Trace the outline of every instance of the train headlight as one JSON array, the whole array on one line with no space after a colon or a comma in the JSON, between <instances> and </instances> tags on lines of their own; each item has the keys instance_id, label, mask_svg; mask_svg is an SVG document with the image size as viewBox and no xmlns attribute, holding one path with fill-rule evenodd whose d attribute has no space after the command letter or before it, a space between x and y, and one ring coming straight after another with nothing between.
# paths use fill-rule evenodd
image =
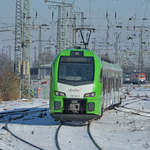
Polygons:
<instances>
[{"instance_id":1,"label":"train headlight","mask_svg":"<svg viewBox=\"0 0 150 150\"><path fill-rule=\"evenodd\" d=\"M91 102L89 102L88 105L88 111L94 111L95 107L95 103Z\"/></svg>"},{"instance_id":2,"label":"train headlight","mask_svg":"<svg viewBox=\"0 0 150 150\"><path fill-rule=\"evenodd\" d=\"M65 96L67 95L63 92L57 91L55 91L55 95L58 96Z\"/></svg>"},{"instance_id":3,"label":"train headlight","mask_svg":"<svg viewBox=\"0 0 150 150\"><path fill-rule=\"evenodd\" d=\"M94 97L95 96L95 92L90 92L92 93L88 93L84 94L84 97Z\"/></svg>"},{"instance_id":4,"label":"train headlight","mask_svg":"<svg viewBox=\"0 0 150 150\"><path fill-rule=\"evenodd\" d=\"M61 102L59 101L55 101L54 104L54 109L56 110L60 110L61 106Z\"/></svg>"}]
</instances>

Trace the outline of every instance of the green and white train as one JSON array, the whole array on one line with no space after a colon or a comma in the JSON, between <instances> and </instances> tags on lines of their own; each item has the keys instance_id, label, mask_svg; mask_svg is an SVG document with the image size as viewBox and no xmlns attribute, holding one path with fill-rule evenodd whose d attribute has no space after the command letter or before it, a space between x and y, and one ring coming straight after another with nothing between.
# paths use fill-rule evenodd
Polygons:
<instances>
[{"instance_id":1,"label":"green and white train","mask_svg":"<svg viewBox=\"0 0 150 150\"><path fill-rule=\"evenodd\" d=\"M122 84L122 70L119 65L106 62L100 60L97 55L95 55L92 51L84 49L66 49L68 50L63 50L57 55L52 64L51 69L50 95L50 113L52 117L56 120L65 121L80 121L85 122L93 119L97 119L101 117L105 109L114 105L121 103L120 94L120 88Z\"/></svg>"}]
</instances>

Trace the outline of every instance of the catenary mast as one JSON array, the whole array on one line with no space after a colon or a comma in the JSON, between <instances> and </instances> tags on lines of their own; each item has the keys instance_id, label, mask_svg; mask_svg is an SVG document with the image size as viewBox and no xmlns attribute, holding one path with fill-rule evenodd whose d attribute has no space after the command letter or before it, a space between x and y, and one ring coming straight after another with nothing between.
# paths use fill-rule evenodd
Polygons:
<instances>
[{"instance_id":1,"label":"catenary mast","mask_svg":"<svg viewBox=\"0 0 150 150\"><path fill-rule=\"evenodd\" d=\"M19 74L20 70L21 57L22 53L21 43L22 35L22 0L16 0L16 9L15 24L15 45L14 52L15 50L14 57L14 72L18 74Z\"/></svg>"},{"instance_id":2,"label":"catenary mast","mask_svg":"<svg viewBox=\"0 0 150 150\"><path fill-rule=\"evenodd\" d=\"M15 73L17 73L20 78L20 98L25 98L29 97L30 87L30 0L16 0L16 12L15 37L15 45L14 62L15 62L14 69Z\"/></svg>"}]
</instances>

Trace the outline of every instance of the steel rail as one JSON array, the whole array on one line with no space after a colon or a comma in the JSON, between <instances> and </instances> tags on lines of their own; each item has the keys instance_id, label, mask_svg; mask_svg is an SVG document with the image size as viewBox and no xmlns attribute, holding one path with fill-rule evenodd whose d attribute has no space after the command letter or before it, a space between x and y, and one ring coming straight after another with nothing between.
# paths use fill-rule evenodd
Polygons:
<instances>
[{"instance_id":1,"label":"steel rail","mask_svg":"<svg viewBox=\"0 0 150 150\"><path fill-rule=\"evenodd\" d=\"M16 135L11 131L9 130L7 125L4 126L0 129L2 129L6 131L12 135L14 137L24 143L26 143L26 144L31 146L39 150L44 150L44 149L32 144L32 143L29 142L21 138Z\"/></svg>"},{"instance_id":2,"label":"steel rail","mask_svg":"<svg viewBox=\"0 0 150 150\"><path fill-rule=\"evenodd\" d=\"M102 149L96 142L91 133L90 128L91 122L89 122L87 126L87 131L89 136L93 143L97 148L98 150L102 150Z\"/></svg>"},{"instance_id":3,"label":"steel rail","mask_svg":"<svg viewBox=\"0 0 150 150\"><path fill-rule=\"evenodd\" d=\"M60 124L57 129L56 131L55 138L55 143L58 150L61 150L60 145L59 147L58 134L59 133L61 126L62 128L62 124Z\"/></svg>"}]
</instances>

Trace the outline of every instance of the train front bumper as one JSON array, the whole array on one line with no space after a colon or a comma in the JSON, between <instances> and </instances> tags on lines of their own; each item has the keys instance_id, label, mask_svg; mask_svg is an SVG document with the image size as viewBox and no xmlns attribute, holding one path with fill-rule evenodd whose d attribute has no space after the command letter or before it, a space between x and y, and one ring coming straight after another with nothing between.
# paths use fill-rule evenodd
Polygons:
<instances>
[{"instance_id":1,"label":"train front bumper","mask_svg":"<svg viewBox=\"0 0 150 150\"><path fill-rule=\"evenodd\" d=\"M71 121L84 122L94 119L98 119L100 116L99 115L91 114L68 114L56 113L52 113L51 115L56 121L71 122Z\"/></svg>"}]
</instances>

